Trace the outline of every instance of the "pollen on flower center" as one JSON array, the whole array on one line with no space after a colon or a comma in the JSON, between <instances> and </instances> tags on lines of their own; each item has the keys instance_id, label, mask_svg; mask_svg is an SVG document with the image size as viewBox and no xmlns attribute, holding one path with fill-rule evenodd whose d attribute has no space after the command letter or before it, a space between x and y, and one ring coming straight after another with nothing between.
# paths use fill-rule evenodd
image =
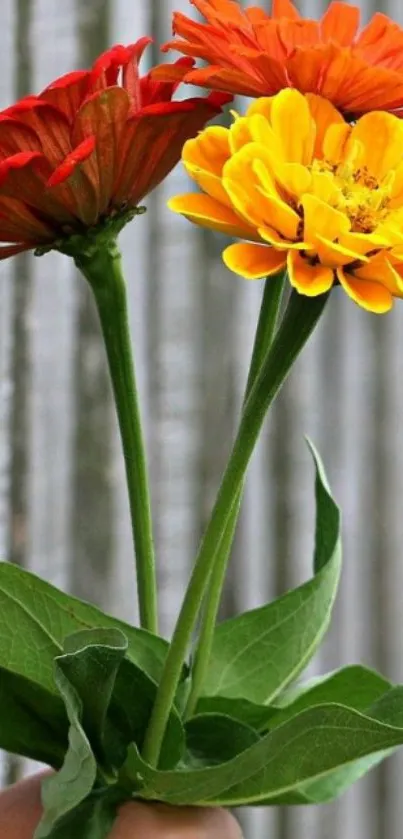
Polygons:
<instances>
[{"instance_id":1,"label":"pollen on flower center","mask_svg":"<svg viewBox=\"0 0 403 839\"><path fill-rule=\"evenodd\" d=\"M350 219L352 232L368 234L373 232L376 228L388 216L393 178L386 176L380 183L368 170L366 166L357 168L349 163L333 165L325 160L314 160L311 167L312 171L327 173L332 182L334 190L332 205L338 210L344 213Z\"/></svg>"}]
</instances>

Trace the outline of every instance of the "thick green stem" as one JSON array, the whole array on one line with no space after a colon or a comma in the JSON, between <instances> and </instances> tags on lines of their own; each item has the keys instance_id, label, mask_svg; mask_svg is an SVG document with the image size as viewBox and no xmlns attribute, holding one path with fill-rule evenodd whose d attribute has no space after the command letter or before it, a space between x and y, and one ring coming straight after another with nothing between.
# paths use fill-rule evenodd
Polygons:
<instances>
[{"instance_id":1,"label":"thick green stem","mask_svg":"<svg viewBox=\"0 0 403 839\"><path fill-rule=\"evenodd\" d=\"M180 679L182 668L195 626L201 603L205 595L214 566L217 547L227 526L244 479L245 472L261 429L267 410L287 376L295 359L308 339L323 311L328 295L312 298L304 297L293 291L281 325L246 402L239 429L210 520L189 583L172 639L144 743L143 758L154 766L158 764L161 747L169 715Z\"/></svg>"},{"instance_id":2,"label":"thick green stem","mask_svg":"<svg viewBox=\"0 0 403 839\"><path fill-rule=\"evenodd\" d=\"M199 639L192 669L192 683L184 714L186 719L192 715L196 707L202 688L210 658L216 622L230 554L240 510L242 497L242 486L234 503L229 519L217 548L212 572L204 605ZM246 401L272 343L276 329L284 287L286 274L283 272L276 277L267 279L265 283L257 328L245 393L244 405Z\"/></svg>"},{"instance_id":3,"label":"thick green stem","mask_svg":"<svg viewBox=\"0 0 403 839\"><path fill-rule=\"evenodd\" d=\"M121 256L114 238L105 239L76 256L76 263L88 281L94 293L102 329L112 382L124 454L135 552L139 609L141 626L154 633L158 633L157 599L150 501L145 451L142 432L128 318L126 287L122 271Z\"/></svg>"}]
</instances>

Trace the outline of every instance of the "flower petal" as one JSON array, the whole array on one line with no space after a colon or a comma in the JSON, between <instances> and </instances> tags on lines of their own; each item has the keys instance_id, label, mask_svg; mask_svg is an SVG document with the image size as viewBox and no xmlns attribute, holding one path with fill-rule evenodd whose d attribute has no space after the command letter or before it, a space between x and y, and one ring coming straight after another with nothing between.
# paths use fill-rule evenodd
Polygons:
<instances>
[{"instance_id":1,"label":"flower petal","mask_svg":"<svg viewBox=\"0 0 403 839\"><path fill-rule=\"evenodd\" d=\"M195 193L191 193L171 198L168 202L168 206L172 211L182 215L195 224L222 232L230 236L251 239L259 239L258 235L254 229L245 224L233 210L223 205L214 199L207 195Z\"/></svg>"},{"instance_id":2,"label":"flower petal","mask_svg":"<svg viewBox=\"0 0 403 839\"><path fill-rule=\"evenodd\" d=\"M334 280L334 273L332 269L324 266L319 263L313 265L296 250L290 250L287 259L287 269L291 285L301 294L308 296L316 296L328 292L332 287Z\"/></svg>"},{"instance_id":3,"label":"flower petal","mask_svg":"<svg viewBox=\"0 0 403 839\"><path fill-rule=\"evenodd\" d=\"M391 292L384 286L380 283L367 280L359 279L339 268L337 271L337 277L340 283L350 298L354 300L359 306L373 313L381 314L385 313L391 309L393 305L393 298Z\"/></svg>"},{"instance_id":4,"label":"flower petal","mask_svg":"<svg viewBox=\"0 0 403 839\"><path fill-rule=\"evenodd\" d=\"M402 160L403 138L403 125L400 119L390 114L379 112L371 112L361 117L353 127L351 133L351 142L361 141L363 150L360 163L368 168L369 173L380 180L392 169L396 168Z\"/></svg>"},{"instance_id":5,"label":"flower petal","mask_svg":"<svg viewBox=\"0 0 403 839\"><path fill-rule=\"evenodd\" d=\"M273 100L271 111L271 118L273 129L281 144L285 161L300 163L305 165L311 162L315 140L315 127L307 101L303 95L297 90L289 88L281 91Z\"/></svg>"},{"instance_id":6,"label":"flower petal","mask_svg":"<svg viewBox=\"0 0 403 839\"><path fill-rule=\"evenodd\" d=\"M264 245L244 243L238 243L228 247L223 253L223 261L230 270L246 279L259 279L276 274L286 266L286 258L284 254Z\"/></svg>"},{"instance_id":7,"label":"flower petal","mask_svg":"<svg viewBox=\"0 0 403 839\"><path fill-rule=\"evenodd\" d=\"M331 241L337 239L341 234L350 232L350 222L346 215L330 206L315 196L307 194L302 197L301 203L304 213L304 237L306 241L315 243L318 234Z\"/></svg>"}]
</instances>

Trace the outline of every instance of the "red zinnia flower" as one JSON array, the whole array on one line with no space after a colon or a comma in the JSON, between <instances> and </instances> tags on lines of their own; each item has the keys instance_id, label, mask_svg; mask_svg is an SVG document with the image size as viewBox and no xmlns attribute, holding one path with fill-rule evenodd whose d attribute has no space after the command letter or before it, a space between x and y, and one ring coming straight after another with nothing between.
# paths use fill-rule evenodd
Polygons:
<instances>
[{"instance_id":1,"label":"red zinnia flower","mask_svg":"<svg viewBox=\"0 0 403 839\"><path fill-rule=\"evenodd\" d=\"M0 259L33 248L61 247L72 234L80 234L107 218L134 208L169 173L179 160L184 142L196 134L221 108L231 97L219 94L173 102L171 98L178 82L157 82L149 75L139 77L138 64L144 49L152 39L144 38L127 47L117 45L100 56L89 71L76 71L57 79L38 96L27 96L0 114L0 243ZM181 59L176 66L188 70L193 64L192 59Z\"/></svg>"},{"instance_id":2,"label":"red zinnia flower","mask_svg":"<svg viewBox=\"0 0 403 839\"><path fill-rule=\"evenodd\" d=\"M256 6L243 10L235 0L190 0L207 22L199 23L178 12L174 14L173 32L180 39L171 41L163 47L164 51L173 48L187 55L207 61L209 66L191 71L182 66L160 67L154 71L154 78L179 79L213 89L251 96L273 95L285 87L293 87L304 93L313 92L329 100L346 115L357 115L376 109L395 111L403 108L403 29L383 14L377 12L359 34L360 11L358 7L336 0L330 3L321 20L303 19L290 0L272 0L272 16Z\"/></svg>"}]
</instances>

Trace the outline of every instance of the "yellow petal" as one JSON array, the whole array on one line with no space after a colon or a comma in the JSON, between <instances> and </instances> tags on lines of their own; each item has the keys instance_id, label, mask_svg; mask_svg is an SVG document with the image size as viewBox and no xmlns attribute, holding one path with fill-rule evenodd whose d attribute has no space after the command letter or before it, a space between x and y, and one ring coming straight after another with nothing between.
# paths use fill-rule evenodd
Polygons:
<instances>
[{"instance_id":1,"label":"yellow petal","mask_svg":"<svg viewBox=\"0 0 403 839\"><path fill-rule=\"evenodd\" d=\"M271 121L273 129L279 139L283 151L284 161L300 163L308 165L312 160L316 131L307 100L300 92L295 89L287 88L280 91L273 99L271 110Z\"/></svg>"},{"instance_id":2,"label":"yellow petal","mask_svg":"<svg viewBox=\"0 0 403 839\"><path fill-rule=\"evenodd\" d=\"M312 172L310 192L323 201L327 203L337 203L337 201L341 196L341 191L336 182L332 172L318 172L314 170Z\"/></svg>"},{"instance_id":3,"label":"yellow petal","mask_svg":"<svg viewBox=\"0 0 403 839\"><path fill-rule=\"evenodd\" d=\"M369 234L348 232L350 233L340 235L339 243L342 247L354 252L358 258L364 256L370 252L380 248L386 247L389 243L385 236L380 235L376 232Z\"/></svg>"},{"instance_id":4,"label":"yellow petal","mask_svg":"<svg viewBox=\"0 0 403 839\"><path fill-rule=\"evenodd\" d=\"M253 141L253 138L251 132L251 122L245 117L237 117L236 119L229 129L229 139L231 154L234 154L244 147L244 146Z\"/></svg>"},{"instance_id":5,"label":"yellow petal","mask_svg":"<svg viewBox=\"0 0 403 839\"><path fill-rule=\"evenodd\" d=\"M366 280L383 285L393 296L403 296L403 281L399 272L399 264L400 260L397 261L397 265L393 265L393 256L389 255L384 250L372 256L366 265L361 266L354 271L354 275L361 280Z\"/></svg>"},{"instance_id":6,"label":"yellow petal","mask_svg":"<svg viewBox=\"0 0 403 839\"><path fill-rule=\"evenodd\" d=\"M323 146L324 138L330 125L344 123L343 117L331 103L331 102L316 94L308 93L306 96L311 114L316 126L316 134L314 150L314 157L321 159L324 157Z\"/></svg>"},{"instance_id":7,"label":"yellow petal","mask_svg":"<svg viewBox=\"0 0 403 839\"><path fill-rule=\"evenodd\" d=\"M210 228L225 233L230 236L249 239L260 239L255 230L242 222L235 212L209 196L202 194L190 193L171 198L168 202L168 206L172 211L182 215L192 222L200 226Z\"/></svg>"},{"instance_id":8,"label":"yellow petal","mask_svg":"<svg viewBox=\"0 0 403 839\"><path fill-rule=\"evenodd\" d=\"M391 309L393 305L393 298L389 290L381 284L374 281L359 279L343 271L340 267L337 271L337 277L340 283L348 295L352 299L361 307L371 312L379 314L385 313Z\"/></svg>"},{"instance_id":9,"label":"yellow petal","mask_svg":"<svg viewBox=\"0 0 403 839\"><path fill-rule=\"evenodd\" d=\"M187 171L190 176L204 192L224 205L230 206L231 202L223 186L221 177L199 168L188 163L186 166Z\"/></svg>"},{"instance_id":10,"label":"yellow petal","mask_svg":"<svg viewBox=\"0 0 403 839\"><path fill-rule=\"evenodd\" d=\"M303 193L309 191L311 186L312 178L311 174L307 168L297 163L282 163L278 161L275 170L275 176L278 183L292 196L299 199Z\"/></svg>"},{"instance_id":11,"label":"yellow petal","mask_svg":"<svg viewBox=\"0 0 403 839\"><path fill-rule=\"evenodd\" d=\"M272 228L266 226L258 228L258 233L262 239L274 247L283 250L293 249L300 250L308 250L312 248L312 244L307 242L300 241L296 242L289 241L283 238Z\"/></svg>"},{"instance_id":12,"label":"yellow petal","mask_svg":"<svg viewBox=\"0 0 403 839\"><path fill-rule=\"evenodd\" d=\"M288 273L291 285L300 293L309 296L317 296L330 290L334 281L334 274L333 270L320 264L320 263L313 265L299 253L294 250L288 252L287 263Z\"/></svg>"},{"instance_id":13,"label":"yellow petal","mask_svg":"<svg viewBox=\"0 0 403 839\"><path fill-rule=\"evenodd\" d=\"M330 206L315 196L310 194L302 196L301 205L304 211L304 240L315 243L318 234L324 237L330 241L334 241L342 234L349 232L350 226L350 222L346 215Z\"/></svg>"},{"instance_id":14,"label":"yellow petal","mask_svg":"<svg viewBox=\"0 0 403 839\"><path fill-rule=\"evenodd\" d=\"M402 160L403 138L403 126L401 120L394 116L385 112L375 111L363 115L352 128L351 137L352 142L359 141L364 146L360 163L368 168L369 173L379 180L383 178L390 170L396 168Z\"/></svg>"},{"instance_id":15,"label":"yellow petal","mask_svg":"<svg viewBox=\"0 0 403 839\"><path fill-rule=\"evenodd\" d=\"M224 262L229 269L247 279L257 279L276 274L285 267L286 261L285 255L276 251L272 248L262 245L244 243L240 243L229 246L223 253L223 258Z\"/></svg>"},{"instance_id":16,"label":"yellow petal","mask_svg":"<svg viewBox=\"0 0 403 839\"><path fill-rule=\"evenodd\" d=\"M328 129L325 134L323 142L323 157L332 164L337 164L345 159L346 151L348 147L348 143L351 133L351 126L344 122L337 124L332 124Z\"/></svg>"},{"instance_id":17,"label":"yellow petal","mask_svg":"<svg viewBox=\"0 0 403 839\"><path fill-rule=\"evenodd\" d=\"M391 208L400 208L403 203L403 163L400 163L397 167L394 173L394 178L391 187L389 206Z\"/></svg>"},{"instance_id":18,"label":"yellow petal","mask_svg":"<svg viewBox=\"0 0 403 839\"><path fill-rule=\"evenodd\" d=\"M271 117L272 105L274 97L260 97L252 102L249 106L246 112L247 117L257 114L261 115L271 123Z\"/></svg>"},{"instance_id":19,"label":"yellow petal","mask_svg":"<svg viewBox=\"0 0 403 839\"><path fill-rule=\"evenodd\" d=\"M182 160L186 168L189 165L209 172L215 175L220 176L224 165L230 156L229 133L228 129L221 126L210 126L205 129L195 138L188 140L184 145L182 152Z\"/></svg>"},{"instance_id":20,"label":"yellow petal","mask_svg":"<svg viewBox=\"0 0 403 839\"><path fill-rule=\"evenodd\" d=\"M333 242L326 238L319 235L317 235L315 245L315 250L322 264L332 268L345 265L357 260L368 261L367 257L347 248L336 242Z\"/></svg>"}]
</instances>

